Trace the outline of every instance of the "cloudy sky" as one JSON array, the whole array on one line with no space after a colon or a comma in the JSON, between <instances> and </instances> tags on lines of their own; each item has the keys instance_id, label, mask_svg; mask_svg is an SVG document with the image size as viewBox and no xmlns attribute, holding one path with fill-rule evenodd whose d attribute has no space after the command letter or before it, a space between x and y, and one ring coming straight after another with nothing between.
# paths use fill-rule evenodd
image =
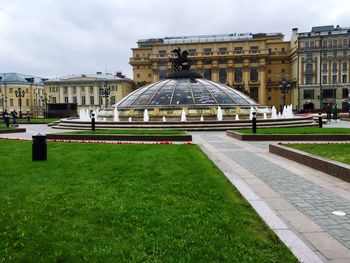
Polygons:
<instances>
[{"instance_id":1,"label":"cloudy sky","mask_svg":"<svg viewBox=\"0 0 350 263\"><path fill-rule=\"evenodd\" d=\"M59 76L84 73L93 73L97 71L110 72L120 71L132 78L132 70L128 62L131 55L131 48L136 46L137 39L170 36L248 32L256 33L261 32L284 32L286 41L290 38L291 28L298 27L300 31L309 31L313 25L331 25L350 26L350 0L278 0L200 0L176 0L161 1L154 0L0 0L0 72L17 72L35 75L49 78Z\"/></svg>"}]
</instances>

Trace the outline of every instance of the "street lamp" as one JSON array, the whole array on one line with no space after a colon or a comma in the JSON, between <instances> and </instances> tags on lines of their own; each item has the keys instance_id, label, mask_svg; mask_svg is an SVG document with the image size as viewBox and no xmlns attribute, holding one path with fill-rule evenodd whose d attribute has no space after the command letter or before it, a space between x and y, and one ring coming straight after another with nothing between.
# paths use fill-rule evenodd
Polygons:
<instances>
[{"instance_id":1,"label":"street lamp","mask_svg":"<svg viewBox=\"0 0 350 263\"><path fill-rule=\"evenodd\" d=\"M7 97L3 94L2 93L0 99L2 107L2 112L6 111L5 110L5 105L7 101Z\"/></svg>"},{"instance_id":2,"label":"street lamp","mask_svg":"<svg viewBox=\"0 0 350 263\"><path fill-rule=\"evenodd\" d=\"M40 96L40 98L43 104L44 110L44 118L47 118L48 112L47 107L47 103L51 101L47 98L47 93L44 93L44 96Z\"/></svg>"},{"instance_id":3,"label":"street lamp","mask_svg":"<svg viewBox=\"0 0 350 263\"><path fill-rule=\"evenodd\" d=\"M283 101L282 109L283 109L286 103L286 100L285 95L291 87L291 85L284 79L286 78L283 78L279 86L280 89L282 94L282 103Z\"/></svg>"},{"instance_id":4,"label":"street lamp","mask_svg":"<svg viewBox=\"0 0 350 263\"><path fill-rule=\"evenodd\" d=\"M102 83L104 84L102 88L101 86L99 89L99 92L100 96L105 97L105 108L109 107L108 106L108 98L111 92L111 90L108 86L107 88L106 82Z\"/></svg>"},{"instance_id":5,"label":"street lamp","mask_svg":"<svg viewBox=\"0 0 350 263\"><path fill-rule=\"evenodd\" d=\"M25 91L23 90L20 89L22 88L17 88L19 89L15 91L15 95L18 99L19 105L19 117L21 120L22 116L22 99L25 95Z\"/></svg>"}]
</instances>

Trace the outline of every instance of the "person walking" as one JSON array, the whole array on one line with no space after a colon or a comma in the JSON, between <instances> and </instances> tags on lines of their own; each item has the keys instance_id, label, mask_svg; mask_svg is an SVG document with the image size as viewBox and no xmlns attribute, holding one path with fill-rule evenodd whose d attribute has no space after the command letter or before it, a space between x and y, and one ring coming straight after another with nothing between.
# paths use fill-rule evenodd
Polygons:
<instances>
[{"instance_id":1,"label":"person walking","mask_svg":"<svg viewBox=\"0 0 350 263\"><path fill-rule=\"evenodd\" d=\"M335 104L332 109L333 119L335 122L337 121L339 110L338 106Z\"/></svg>"},{"instance_id":2,"label":"person walking","mask_svg":"<svg viewBox=\"0 0 350 263\"><path fill-rule=\"evenodd\" d=\"M331 119L332 107L330 103L328 103L326 109L327 117L327 121L331 121Z\"/></svg>"},{"instance_id":3,"label":"person walking","mask_svg":"<svg viewBox=\"0 0 350 263\"><path fill-rule=\"evenodd\" d=\"M13 123L14 124L16 124L17 114L18 113L14 110L12 113Z\"/></svg>"}]
</instances>

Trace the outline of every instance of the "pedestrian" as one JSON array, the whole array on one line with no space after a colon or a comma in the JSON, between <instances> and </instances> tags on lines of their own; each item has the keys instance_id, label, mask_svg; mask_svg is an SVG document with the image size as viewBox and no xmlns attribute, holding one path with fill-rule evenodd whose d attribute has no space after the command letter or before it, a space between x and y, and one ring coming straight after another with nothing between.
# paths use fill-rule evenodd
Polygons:
<instances>
[{"instance_id":1,"label":"pedestrian","mask_svg":"<svg viewBox=\"0 0 350 263\"><path fill-rule=\"evenodd\" d=\"M12 113L13 123L14 124L16 124L17 114L18 113L14 110Z\"/></svg>"},{"instance_id":2,"label":"pedestrian","mask_svg":"<svg viewBox=\"0 0 350 263\"><path fill-rule=\"evenodd\" d=\"M333 120L336 122L338 117L339 109L337 106L337 104L335 104L332 109L333 116Z\"/></svg>"},{"instance_id":3,"label":"pedestrian","mask_svg":"<svg viewBox=\"0 0 350 263\"><path fill-rule=\"evenodd\" d=\"M327 117L327 121L331 121L331 119L332 107L330 103L328 103L326 109Z\"/></svg>"}]
</instances>

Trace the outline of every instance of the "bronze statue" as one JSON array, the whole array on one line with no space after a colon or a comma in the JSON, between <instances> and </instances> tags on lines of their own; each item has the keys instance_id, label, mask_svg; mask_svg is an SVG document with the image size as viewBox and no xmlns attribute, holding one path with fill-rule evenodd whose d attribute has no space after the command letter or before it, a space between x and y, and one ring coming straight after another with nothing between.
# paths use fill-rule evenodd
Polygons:
<instances>
[{"instance_id":1,"label":"bronze statue","mask_svg":"<svg viewBox=\"0 0 350 263\"><path fill-rule=\"evenodd\" d=\"M192 61L189 59L188 58L189 53L185 49L181 54L181 49L180 47L178 48L173 50L172 53L176 53L178 57L173 59L172 57L170 60L172 63L172 67L174 71L185 70L189 70L192 64Z\"/></svg>"}]
</instances>

